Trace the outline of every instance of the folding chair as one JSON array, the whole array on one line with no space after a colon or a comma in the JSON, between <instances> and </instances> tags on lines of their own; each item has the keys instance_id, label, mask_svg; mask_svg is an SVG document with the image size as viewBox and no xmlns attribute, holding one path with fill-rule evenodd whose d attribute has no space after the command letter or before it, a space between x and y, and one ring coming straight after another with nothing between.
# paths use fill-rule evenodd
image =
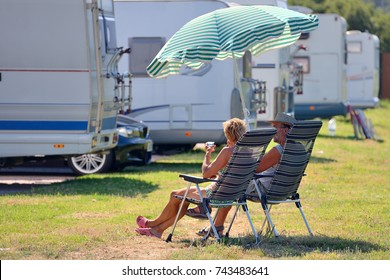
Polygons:
<instances>
[{"instance_id":1,"label":"folding chair","mask_svg":"<svg viewBox=\"0 0 390 280\"><path fill-rule=\"evenodd\" d=\"M183 201L181 204L171 231L166 240L168 242L172 240L173 233L179 218L179 214L185 201L198 205L202 205L205 210L211 226L209 233L202 239L206 240L212 230L216 238L220 243L220 237L214 223L217 212L212 220L208 206L216 208L231 206L241 207L244 209L257 241L258 241L258 236L251 219L247 207L245 193L250 181L253 177L255 171L269 143L277 131L273 128L265 128L265 129L249 131L242 136L236 144L232 155L227 166L220 176L218 180L215 180L182 174L178 175L183 178L188 184L187 190L183 196L175 196ZM199 185L206 182L216 182L216 186L209 197L203 197ZM194 199L187 197L188 191L192 184L195 184L200 197L199 199Z\"/></svg>"},{"instance_id":2,"label":"folding chair","mask_svg":"<svg viewBox=\"0 0 390 280\"><path fill-rule=\"evenodd\" d=\"M277 238L278 235L270 215L271 206L282 203L294 203L299 210L308 230L309 234L313 235L302 209L299 195L297 191L306 168L309 161L315 140L322 125L322 121L298 121L293 127L287 136L286 141L279 165L273 177L268 190L259 185L257 179L262 176L255 174L254 184L258 195L247 195L248 200L261 203L263 209L266 216L261 228L260 233L262 233L265 223L268 222L268 231L273 233Z\"/></svg>"}]
</instances>

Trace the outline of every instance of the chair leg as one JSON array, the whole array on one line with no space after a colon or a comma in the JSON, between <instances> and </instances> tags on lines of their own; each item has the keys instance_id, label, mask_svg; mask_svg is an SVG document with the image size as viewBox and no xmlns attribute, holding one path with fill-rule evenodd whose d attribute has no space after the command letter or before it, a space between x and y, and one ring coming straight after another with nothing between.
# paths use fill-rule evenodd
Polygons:
<instances>
[{"instance_id":1,"label":"chair leg","mask_svg":"<svg viewBox=\"0 0 390 280\"><path fill-rule=\"evenodd\" d=\"M313 237L313 234L308 223L306 218L303 212L300 200L299 194L298 193L294 195L293 198L295 200L295 204L296 206L299 210L304 221L308 231L311 237L312 235Z\"/></svg>"},{"instance_id":2,"label":"chair leg","mask_svg":"<svg viewBox=\"0 0 390 280\"><path fill-rule=\"evenodd\" d=\"M170 233L166 239L166 242L171 242L172 240L173 233L177 224L179 217L180 214L185 201L189 190L191 185L191 183L189 183L186 191L181 202L179 209L175 218L174 225L173 223L171 231Z\"/></svg>"},{"instance_id":3,"label":"chair leg","mask_svg":"<svg viewBox=\"0 0 390 280\"><path fill-rule=\"evenodd\" d=\"M267 229L265 233L266 236L271 230L270 224L267 218L266 212L265 211L265 207L264 209L265 217L262 224L260 231L260 234L262 234L264 228L267 222ZM270 207L268 209L269 213L271 211L272 205L270 205Z\"/></svg>"},{"instance_id":4,"label":"chair leg","mask_svg":"<svg viewBox=\"0 0 390 280\"><path fill-rule=\"evenodd\" d=\"M279 236L273 223L270 215L270 210L272 206L272 204L269 209L267 205L265 205L264 210L264 212L266 216L267 221L269 225L268 224L270 231L272 231L273 232L275 237L279 237Z\"/></svg>"},{"instance_id":5,"label":"chair leg","mask_svg":"<svg viewBox=\"0 0 390 280\"><path fill-rule=\"evenodd\" d=\"M220 237L217 230L215 226L215 221L219 211L219 207L215 214L214 219L212 218L210 213L207 207L206 208L206 214L209 220L210 224L210 229L206 235L201 239L204 241L205 241L209 238L211 231L212 230L216 239L217 239L218 243L220 243Z\"/></svg>"},{"instance_id":6,"label":"chair leg","mask_svg":"<svg viewBox=\"0 0 390 280\"><path fill-rule=\"evenodd\" d=\"M260 234L262 234L264 227L267 221L267 217L265 217L262 224L260 231Z\"/></svg>"},{"instance_id":7,"label":"chair leg","mask_svg":"<svg viewBox=\"0 0 390 280\"><path fill-rule=\"evenodd\" d=\"M260 240L257 232L254 226L249 213L247 205L242 205L242 207L245 212L250 225L256 240L256 241L255 245L256 244L260 243Z\"/></svg>"},{"instance_id":8,"label":"chair leg","mask_svg":"<svg viewBox=\"0 0 390 280\"><path fill-rule=\"evenodd\" d=\"M229 234L232 227L234 221L237 215L239 208L239 206L237 205L234 213L228 228L225 234L226 237L229 237Z\"/></svg>"},{"instance_id":9,"label":"chair leg","mask_svg":"<svg viewBox=\"0 0 390 280\"><path fill-rule=\"evenodd\" d=\"M304 214L301 206L297 207L299 208L301 215L304 221L310 235L311 236L313 236L313 234L310 227Z\"/></svg>"}]
</instances>

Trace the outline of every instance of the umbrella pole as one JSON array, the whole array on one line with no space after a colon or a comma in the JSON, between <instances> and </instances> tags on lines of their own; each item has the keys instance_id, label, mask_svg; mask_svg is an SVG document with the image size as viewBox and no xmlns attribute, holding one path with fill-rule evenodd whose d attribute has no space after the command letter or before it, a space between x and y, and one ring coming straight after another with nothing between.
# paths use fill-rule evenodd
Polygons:
<instances>
[{"instance_id":1,"label":"umbrella pole","mask_svg":"<svg viewBox=\"0 0 390 280\"><path fill-rule=\"evenodd\" d=\"M245 123L247 124L248 130L251 130L251 127L249 122L248 113L247 113L248 111L246 107L241 84L239 77L238 66L237 62L235 58L234 52L232 52L232 55L234 67L235 85L236 87L239 91L242 108L244 116Z\"/></svg>"}]
</instances>

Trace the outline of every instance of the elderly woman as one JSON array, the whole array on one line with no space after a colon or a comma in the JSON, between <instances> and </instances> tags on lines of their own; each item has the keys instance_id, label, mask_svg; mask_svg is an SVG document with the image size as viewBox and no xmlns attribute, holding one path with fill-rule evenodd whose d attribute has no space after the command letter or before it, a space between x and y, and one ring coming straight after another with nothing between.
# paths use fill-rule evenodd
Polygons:
<instances>
[{"instance_id":1,"label":"elderly woman","mask_svg":"<svg viewBox=\"0 0 390 280\"><path fill-rule=\"evenodd\" d=\"M205 157L202 166L202 174L204 178L209 178L217 176L218 172L224 168L225 168L233 152L235 144L246 131L246 126L244 121L237 118L233 118L223 123L224 133L227 140L227 145L218 154L214 161L211 161L211 154L214 150L215 146L206 146ZM181 201L173 196L178 195L184 195L187 188L183 188L172 192L167 204L160 215L155 219L149 220L142 216L137 217L136 222L139 227L135 229L136 232L143 235L159 238L161 238L163 232L168 228L173 225L177 213L179 210ZM200 198L198 193L196 187L191 187L188 192L187 196L198 199ZM212 190L216 183L213 183L201 191L203 196L206 196ZM190 203L185 201L182 208L179 218L180 219L184 216Z\"/></svg>"},{"instance_id":2,"label":"elderly woman","mask_svg":"<svg viewBox=\"0 0 390 280\"><path fill-rule=\"evenodd\" d=\"M272 178L271 176L275 173L277 167L280 161L284 146L286 142L286 137L291 128L294 124L296 122L295 118L283 113L278 113L274 120L271 122L276 131L273 141L278 144L271 149L262 159L259 165L256 170L256 173L260 173L268 177L258 179L260 184L260 188L266 191L269 188ZM227 216L231 208L230 206L225 208L221 208L216 218L215 223L218 233L222 233L224 229L224 223ZM196 218L202 218L201 208L197 207L192 209L188 209L186 215ZM197 232L197 234L202 236L208 233L209 230L206 226ZM247 193L257 195L254 185L249 185Z\"/></svg>"}]
</instances>

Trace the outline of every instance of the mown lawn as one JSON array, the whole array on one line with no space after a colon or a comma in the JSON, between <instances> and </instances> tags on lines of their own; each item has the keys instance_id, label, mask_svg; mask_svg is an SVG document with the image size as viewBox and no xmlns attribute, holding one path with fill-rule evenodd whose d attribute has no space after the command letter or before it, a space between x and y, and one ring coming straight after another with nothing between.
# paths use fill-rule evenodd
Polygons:
<instances>
[{"instance_id":1,"label":"mown lawn","mask_svg":"<svg viewBox=\"0 0 390 280\"><path fill-rule=\"evenodd\" d=\"M390 121L390 101L381 101L381 107L365 111L384 142L354 139L353 129L348 117L337 117L336 137L328 136L326 119L317 139L300 191L304 210L315 236L309 237L298 210L292 205L277 206L272 210L274 221L282 237L264 239L260 245L247 248L246 243L254 241L244 215L240 212L231 234L231 238L218 245L213 239L204 247L194 232L207 224L203 221L185 218L178 224L172 243L140 236L134 232L136 215L141 214L151 218L159 214L166 202L171 190L185 186L184 182L177 176L181 173L200 175L200 167L203 157L203 151L195 151L162 158L148 166L127 168L121 172L102 175L84 176L72 181L33 188L32 192L0 196L0 259L7 259L179 259L300 259L323 260L390 259ZM250 203L250 211L256 227L260 228L263 217L259 205Z\"/></svg>"}]
</instances>

